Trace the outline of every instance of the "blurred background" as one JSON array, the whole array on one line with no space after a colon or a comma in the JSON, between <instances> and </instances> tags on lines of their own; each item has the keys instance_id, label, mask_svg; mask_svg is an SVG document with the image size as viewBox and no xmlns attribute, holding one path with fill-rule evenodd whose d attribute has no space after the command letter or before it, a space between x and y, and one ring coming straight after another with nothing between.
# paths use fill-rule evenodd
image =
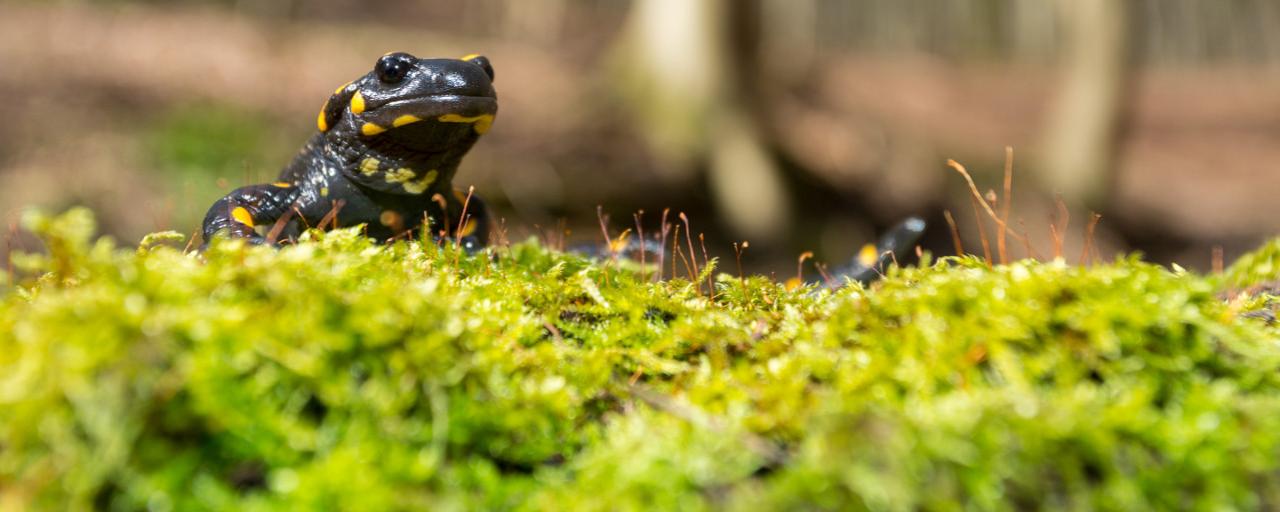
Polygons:
<instances>
[{"instance_id":1,"label":"blurred background","mask_svg":"<svg viewBox=\"0 0 1280 512\"><path fill-rule=\"evenodd\" d=\"M602 204L614 233L631 226L638 210L651 234L664 208L686 213L714 255L732 255L731 242L750 240L744 262L751 271L789 274L803 251L836 265L905 215L921 215L933 222L925 246L943 255L955 252L942 212L953 214L969 251L982 252L968 186L944 161L953 157L971 170L982 192L1001 189L1006 145L1015 148L1011 225L1028 234L1028 245L1011 241L1011 255L1053 253L1052 231L1065 231L1068 260L1077 262L1090 211L1102 213L1094 248L1106 259L1118 251L1141 250L1152 260L1207 270L1216 246L1228 260L1280 231L1274 197L1280 189L1280 7L1275 0L504 0L372 2L347 0L0 1L0 205L15 249L31 243L13 227L22 208L87 205L96 211L103 230L128 245L156 229L195 233L209 204L240 185L270 181L314 129L314 115L334 87L366 72L385 51L449 57L481 52L493 60L501 108L493 129L464 162L456 183L486 197L513 241L533 235L600 241L596 207Z\"/></svg>"}]
</instances>

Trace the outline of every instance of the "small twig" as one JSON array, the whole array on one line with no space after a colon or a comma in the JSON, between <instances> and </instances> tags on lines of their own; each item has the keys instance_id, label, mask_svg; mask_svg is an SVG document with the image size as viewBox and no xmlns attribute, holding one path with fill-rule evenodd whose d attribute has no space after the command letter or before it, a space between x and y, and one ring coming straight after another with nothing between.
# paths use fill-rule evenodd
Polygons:
<instances>
[{"instance_id":1,"label":"small twig","mask_svg":"<svg viewBox=\"0 0 1280 512\"><path fill-rule=\"evenodd\" d=\"M441 193L436 193L431 196L431 201L435 202L440 208L442 212L447 212L449 209L448 205L448 201ZM447 219L445 219L444 222L446 231L447 229ZM424 212L424 219L429 217L427 217ZM428 223L428 228L430 227Z\"/></svg>"},{"instance_id":2,"label":"small twig","mask_svg":"<svg viewBox=\"0 0 1280 512\"><path fill-rule=\"evenodd\" d=\"M992 264L992 256L989 241L987 237L983 221L979 207L979 202L985 203L980 196L972 196L971 199L973 206L977 225L983 250L984 260L989 268Z\"/></svg>"},{"instance_id":3,"label":"small twig","mask_svg":"<svg viewBox=\"0 0 1280 512\"><path fill-rule=\"evenodd\" d=\"M949 159L946 164L954 169L963 177L970 189L971 194L988 215L991 218L999 225L1007 229L1010 236L1020 240L1025 239L1025 235L1007 227L1007 223L999 217L985 200L967 170L960 164L954 160Z\"/></svg>"},{"instance_id":4,"label":"small twig","mask_svg":"<svg viewBox=\"0 0 1280 512\"><path fill-rule=\"evenodd\" d=\"M185 254L189 253L194 245L195 239L199 235L201 230L198 227L192 234L182 252ZM10 278L13 278L12 271L12 266L10 263ZM11 254L11 246L9 250Z\"/></svg>"},{"instance_id":5,"label":"small twig","mask_svg":"<svg viewBox=\"0 0 1280 512\"><path fill-rule=\"evenodd\" d=\"M318 222L316 228L322 230L326 229L325 226L331 223L335 230L338 226L337 218L340 211L345 205L345 200L338 199L331 202L331 208L327 214ZM291 209L297 212L300 218L303 218L296 205Z\"/></svg>"},{"instance_id":6,"label":"small twig","mask_svg":"<svg viewBox=\"0 0 1280 512\"><path fill-rule=\"evenodd\" d=\"M659 254L658 271L655 275L655 281L661 281L665 269L666 251L666 245L670 229L670 225L667 220L669 209L664 209L662 214L660 228L661 226L661 237ZM672 261L674 276L674 257Z\"/></svg>"},{"instance_id":7,"label":"small twig","mask_svg":"<svg viewBox=\"0 0 1280 512\"><path fill-rule=\"evenodd\" d=\"M640 245L640 257L641 281L647 281L647 272L646 257L647 249L646 244L647 242L644 235L642 219L645 210L641 209L636 213L632 215L637 229L637 234Z\"/></svg>"},{"instance_id":8,"label":"small twig","mask_svg":"<svg viewBox=\"0 0 1280 512\"><path fill-rule=\"evenodd\" d=\"M1001 199L1001 219L1000 228L997 234L997 248L1001 264L1007 263L1006 237L1007 225L1010 214L1012 199L1013 148L1007 145L1005 149L1006 155L1004 174L1003 191L1004 195Z\"/></svg>"},{"instance_id":9,"label":"small twig","mask_svg":"<svg viewBox=\"0 0 1280 512\"><path fill-rule=\"evenodd\" d=\"M1080 264L1087 267L1090 263L1089 259L1094 240L1096 226L1100 222L1102 215L1095 212L1092 216L1091 220L1086 229L1086 234L1084 242L1084 246L1081 257Z\"/></svg>"},{"instance_id":10,"label":"small twig","mask_svg":"<svg viewBox=\"0 0 1280 512\"><path fill-rule=\"evenodd\" d=\"M298 204L296 203L289 208L276 221L268 232L266 238L267 244L273 244L277 241L285 226L288 222L290 218L298 209ZM336 217L337 213L335 210L332 214Z\"/></svg>"},{"instance_id":11,"label":"small twig","mask_svg":"<svg viewBox=\"0 0 1280 512\"><path fill-rule=\"evenodd\" d=\"M742 289L744 301L747 300L748 291L742 267L742 252L749 247L749 241L744 241L740 244L734 242L732 245L734 249L737 263L738 275Z\"/></svg>"},{"instance_id":12,"label":"small twig","mask_svg":"<svg viewBox=\"0 0 1280 512\"><path fill-rule=\"evenodd\" d=\"M814 256L813 252L809 251L805 251L798 256L797 263L797 269L795 278L798 283L803 283L803 266L804 262Z\"/></svg>"},{"instance_id":13,"label":"small twig","mask_svg":"<svg viewBox=\"0 0 1280 512\"><path fill-rule=\"evenodd\" d=\"M709 265L709 259L708 252L705 245L705 238L703 233L699 233L699 239L701 248L704 258L704 264ZM708 292L712 300L714 300L716 295L712 273L708 273L707 278Z\"/></svg>"},{"instance_id":14,"label":"small twig","mask_svg":"<svg viewBox=\"0 0 1280 512\"><path fill-rule=\"evenodd\" d=\"M1212 246L1211 261L1211 266L1213 274L1222 274L1224 271L1224 252L1223 247L1219 245Z\"/></svg>"},{"instance_id":15,"label":"small twig","mask_svg":"<svg viewBox=\"0 0 1280 512\"><path fill-rule=\"evenodd\" d=\"M299 220L302 222L304 230L309 230L313 228L309 223L305 217L301 213L299 209L297 204L293 204L290 209L299 216Z\"/></svg>"},{"instance_id":16,"label":"small twig","mask_svg":"<svg viewBox=\"0 0 1280 512\"><path fill-rule=\"evenodd\" d=\"M821 277L827 285L833 288L835 287L837 283L833 276L830 275L826 270L826 265L819 263L815 263L815 268L819 273Z\"/></svg>"},{"instance_id":17,"label":"small twig","mask_svg":"<svg viewBox=\"0 0 1280 512\"><path fill-rule=\"evenodd\" d=\"M957 256L961 256L965 254L958 227L950 211L945 209L943 213L946 221L949 226L955 251Z\"/></svg>"},{"instance_id":18,"label":"small twig","mask_svg":"<svg viewBox=\"0 0 1280 512\"><path fill-rule=\"evenodd\" d=\"M1053 240L1053 247L1052 252L1054 259L1063 258L1063 243L1062 236L1058 231L1055 224L1051 222L1049 227L1052 240Z\"/></svg>"},{"instance_id":19,"label":"small twig","mask_svg":"<svg viewBox=\"0 0 1280 512\"><path fill-rule=\"evenodd\" d=\"M678 236L680 232L680 225L676 224L674 229L673 242L673 251L672 280L676 279L676 270L675 262L677 255L684 264L687 271L692 272L692 267L687 259L684 255L678 243ZM691 283L696 278L690 278Z\"/></svg>"},{"instance_id":20,"label":"small twig","mask_svg":"<svg viewBox=\"0 0 1280 512\"><path fill-rule=\"evenodd\" d=\"M612 240L609 234L607 225L608 221L607 217L603 212L603 206L598 204L597 207L597 217L604 240L605 247L609 254L609 261L603 266L603 276L605 284L609 282L609 273L610 267L616 264L617 253L614 249Z\"/></svg>"},{"instance_id":21,"label":"small twig","mask_svg":"<svg viewBox=\"0 0 1280 512\"><path fill-rule=\"evenodd\" d=\"M469 205L473 196L475 187L473 185L468 187L468 191L463 203L458 222L453 232L454 246L454 268L461 270L460 261L463 250L461 236L468 223L473 221L473 217L468 215Z\"/></svg>"},{"instance_id":22,"label":"small twig","mask_svg":"<svg viewBox=\"0 0 1280 512\"><path fill-rule=\"evenodd\" d=\"M1026 257L1038 260L1042 259L1038 253L1034 249L1028 238L1022 240ZM1024 232L1028 232L1025 222L1020 216L1018 222L1020 227Z\"/></svg>"},{"instance_id":23,"label":"small twig","mask_svg":"<svg viewBox=\"0 0 1280 512\"><path fill-rule=\"evenodd\" d=\"M1051 232L1055 232L1055 239L1054 258L1065 258L1065 237L1070 224L1070 212L1061 196L1056 196L1055 201L1057 214L1062 220L1062 227L1055 229L1051 228Z\"/></svg>"},{"instance_id":24,"label":"small twig","mask_svg":"<svg viewBox=\"0 0 1280 512\"><path fill-rule=\"evenodd\" d=\"M701 294L701 282L698 282L698 276L700 273L698 264L692 243L691 230L689 221L685 213L680 212L678 216L684 224L686 237L689 251L689 256L693 264L691 268L690 281L695 282L699 294Z\"/></svg>"},{"instance_id":25,"label":"small twig","mask_svg":"<svg viewBox=\"0 0 1280 512\"><path fill-rule=\"evenodd\" d=\"M616 263L616 254L612 239L608 231L608 216L604 214L602 205L597 205L597 217L599 225L600 226L606 249L609 251L610 257L610 263Z\"/></svg>"},{"instance_id":26,"label":"small twig","mask_svg":"<svg viewBox=\"0 0 1280 512\"><path fill-rule=\"evenodd\" d=\"M474 186L468 186L468 192L464 200L458 223L454 231L454 237L456 241L464 229L469 220L467 215L469 207L475 188ZM459 240L458 246L461 245Z\"/></svg>"},{"instance_id":27,"label":"small twig","mask_svg":"<svg viewBox=\"0 0 1280 512\"><path fill-rule=\"evenodd\" d=\"M505 217L500 217L497 225L494 230L495 240L497 245L509 250L511 245L508 234L508 228L505 221Z\"/></svg>"}]
</instances>

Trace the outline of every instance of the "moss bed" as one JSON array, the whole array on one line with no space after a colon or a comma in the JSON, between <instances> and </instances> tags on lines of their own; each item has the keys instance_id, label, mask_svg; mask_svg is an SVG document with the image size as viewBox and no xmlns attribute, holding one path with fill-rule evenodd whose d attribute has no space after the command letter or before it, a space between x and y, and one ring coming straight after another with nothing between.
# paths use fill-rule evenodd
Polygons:
<instances>
[{"instance_id":1,"label":"moss bed","mask_svg":"<svg viewBox=\"0 0 1280 512\"><path fill-rule=\"evenodd\" d=\"M94 235L91 215L77 209L57 217L30 215L25 222L48 245L45 254L13 255L17 271L0 286L0 509L207 510L730 510L1194 509L1280 508L1280 344L1268 319L1270 281L1280 275L1280 244L1266 245L1220 275L1204 276L1127 259L1089 268L1028 261L989 268L978 259L950 257L898 271L867 289L855 285L833 292L711 272L715 296L683 279L649 283L631 263L596 263L526 242L476 257L416 241L377 246L353 230L332 231L280 250L217 242L202 257L182 252L180 236L160 233L127 250Z\"/></svg>"}]
</instances>

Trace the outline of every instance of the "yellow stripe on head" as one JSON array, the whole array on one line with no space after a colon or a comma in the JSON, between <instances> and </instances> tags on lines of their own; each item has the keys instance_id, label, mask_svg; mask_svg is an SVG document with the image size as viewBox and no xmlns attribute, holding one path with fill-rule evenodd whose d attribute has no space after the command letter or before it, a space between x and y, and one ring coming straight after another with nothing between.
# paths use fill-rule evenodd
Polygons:
<instances>
[{"instance_id":1,"label":"yellow stripe on head","mask_svg":"<svg viewBox=\"0 0 1280 512\"><path fill-rule=\"evenodd\" d=\"M472 123L477 134L485 134L490 128L495 117L491 114L484 114L476 116L464 116L457 114L445 114L438 117L438 121L442 122L461 123Z\"/></svg>"},{"instance_id":2,"label":"yellow stripe on head","mask_svg":"<svg viewBox=\"0 0 1280 512\"><path fill-rule=\"evenodd\" d=\"M317 126L320 132L328 132L329 127L326 121L325 110L326 109L322 109L319 113L317 119Z\"/></svg>"},{"instance_id":3,"label":"yellow stripe on head","mask_svg":"<svg viewBox=\"0 0 1280 512\"><path fill-rule=\"evenodd\" d=\"M335 95L339 94L353 82L349 81L338 87L334 92Z\"/></svg>"},{"instance_id":4,"label":"yellow stripe on head","mask_svg":"<svg viewBox=\"0 0 1280 512\"><path fill-rule=\"evenodd\" d=\"M400 127L409 124L421 121L421 118L410 114L406 114L398 117L393 121L393 127Z\"/></svg>"},{"instance_id":5,"label":"yellow stripe on head","mask_svg":"<svg viewBox=\"0 0 1280 512\"><path fill-rule=\"evenodd\" d=\"M364 112L366 107L364 98L360 92L356 90L350 101L350 109L353 114L359 114Z\"/></svg>"},{"instance_id":6,"label":"yellow stripe on head","mask_svg":"<svg viewBox=\"0 0 1280 512\"><path fill-rule=\"evenodd\" d=\"M277 182L272 183L273 186L281 188L288 188L292 187L292 184L288 182L279 181Z\"/></svg>"},{"instance_id":7,"label":"yellow stripe on head","mask_svg":"<svg viewBox=\"0 0 1280 512\"><path fill-rule=\"evenodd\" d=\"M468 61L472 60L481 56L481 54L477 53L473 53L464 56L459 59L463 61Z\"/></svg>"},{"instance_id":8,"label":"yellow stripe on head","mask_svg":"<svg viewBox=\"0 0 1280 512\"><path fill-rule=\"evenodd\" d=\"M231 215L235 221L251 228L255 227L255 225L252 216L246 208L242 207L237 207L232 210Z\"/></svg>"}]
</instances>

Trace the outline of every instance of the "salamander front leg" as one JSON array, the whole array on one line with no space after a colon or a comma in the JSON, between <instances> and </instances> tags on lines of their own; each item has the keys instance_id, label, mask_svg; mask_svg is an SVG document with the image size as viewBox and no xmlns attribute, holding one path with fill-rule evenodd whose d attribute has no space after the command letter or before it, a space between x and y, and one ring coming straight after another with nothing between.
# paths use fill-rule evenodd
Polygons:
<instances>
[{"instance_id":1,"label":"salamander front leg","mask_svg":"<svg viewBox=\"0 0 1280 512\"><path fill-rule=\"evenodd\" d=\"M272 224L280 218L296 200L298 194L296 188L286 183L281 182L273 184L253 185L240 188L218 200L208 211L203 223L203 234L206 246L213 237L221 233L232 238L242 238L256 244L263 244L268 241L255 230L256 226Z\"/></svg>"}]
</instances>

